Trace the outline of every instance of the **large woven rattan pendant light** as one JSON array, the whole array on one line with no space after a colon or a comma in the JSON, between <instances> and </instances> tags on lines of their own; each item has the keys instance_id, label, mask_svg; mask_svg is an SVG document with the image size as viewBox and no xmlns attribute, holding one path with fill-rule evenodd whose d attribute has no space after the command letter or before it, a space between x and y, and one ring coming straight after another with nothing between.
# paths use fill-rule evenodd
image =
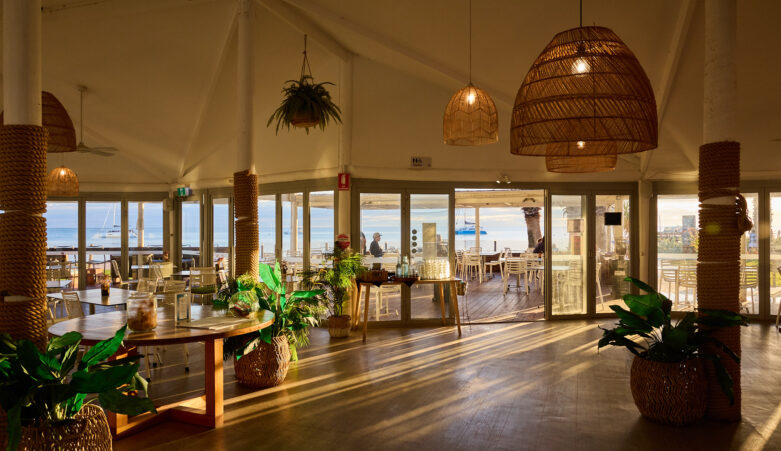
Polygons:
<instances>
[{"instance_id":1,"label":"large woven rattan pendant light","mask_svg":"<svg viewBox=\"0 0 781 451\"><path fill-rule=\"evenodd\" d=\"M79 192L79 182L75 173L70 169L64 166L60 166L52 170L49 174L47 180L47 196L78 196Z\"/></svg>"},{"instance_id":2,"label":"large woven rattan pendant light","mask_svg":"<svg viewBox=\"0 0 781 451\"><path fill-rule=\"evenodd\" d=\"M52 93L46 91L42 91L42 124L48 132L48 142L47 153L59 153L72 152L76 151L76 141L75 130L72 121L64 107ZM0 112L0 123L3 123L4 114Z\"/></svg>"},{"instance_id":3,"label":"large woven rattan pendant light","mask_svg":"<svg viewBox=\"0 0 781 451\"><path fill-rule=\"evenodd\" d=\"M549 172L560 173L579 173L602 172L609 172L615 169L617 161L617 155L599 155L595 156L545 156L546 167Z\"/></svg>"},{"instance_id":4,"label":"large woven rattan pendant light","mask_svg":"<svg viewBox=\"0 0 781 451\"><path fill-rule=\"evenodd\" d=\"M582 1L581 4L581 26L557 34L536 59L526 76L517 94L513 110L511 126L511 152L518 155L555 156L615 155L650 150L657 146L658 127L655 98L650 82L636 57L614 32L607 28L594 26L582 27Z\"/></svg>"},{"instance_id":5,"label":"large woven rattan pendant light","mask_svg":"<svg viewBox=\"0 0 781 451\"><path fill-rule=\"evenodd\" d=\"M492 98L484 91L472 84L471 75L471 0L469 0L469 78L468 85L457 92L452 96L445 110L443 122L443 136L445 144L463 146L476 146L498 142L498 116L495 104Z\"/></svg>"}]
</instances>

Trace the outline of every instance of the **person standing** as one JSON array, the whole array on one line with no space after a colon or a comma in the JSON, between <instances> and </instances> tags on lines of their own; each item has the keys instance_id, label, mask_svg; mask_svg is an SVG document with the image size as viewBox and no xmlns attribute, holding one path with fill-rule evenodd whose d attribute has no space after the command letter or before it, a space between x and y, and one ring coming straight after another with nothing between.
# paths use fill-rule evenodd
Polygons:
<instances>
[{"instance_id":1,"label":"person standing","mask_svg":"<svg viewBox=\"0 0 781 451\"><path fill-rule=\"evenodd\" d=\"M360 232L360 254L365 256L366 252L366 238L363 232Z\"/></svg>"},{"instance_id":2,"label":"person standing","mask_svg":"<svg viewBox=\"0 0 781 451\"><path fill-rule=\"evenodd\" d=\"M370 249L369 250L372 256L377 257L382 257L384 253L382 249L379 244L381 238L381 234L376 231L373 235L373 240L370 245Z\"/></svg>"}]
</instances>

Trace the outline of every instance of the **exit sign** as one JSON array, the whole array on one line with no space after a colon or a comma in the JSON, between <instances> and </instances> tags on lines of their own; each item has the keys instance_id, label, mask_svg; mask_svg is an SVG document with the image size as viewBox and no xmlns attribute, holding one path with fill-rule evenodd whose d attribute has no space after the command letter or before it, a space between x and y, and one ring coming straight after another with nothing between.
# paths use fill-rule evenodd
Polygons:
<instances>
[{"instance_id":1,"label":"exit sign","mask_svg":"<svg viewBox=\"0 0 781 451\"><path fill-rule=\"evenodd\" d=\"M189 196L193 193L192 192L191 188L187 187L181 187L176 189L176 195L179 197L185 197Z\"/></svg>"},{"instance_id":2,"label":"exit sign","mask_svg":"<svg viewBox=\"0 0 781 451\"><path fill-rule=\"evenodd\" d=\"M432 168L432 158L423 156L411 156L411 168L415 169Z\"/></svg>"}]
</instances>

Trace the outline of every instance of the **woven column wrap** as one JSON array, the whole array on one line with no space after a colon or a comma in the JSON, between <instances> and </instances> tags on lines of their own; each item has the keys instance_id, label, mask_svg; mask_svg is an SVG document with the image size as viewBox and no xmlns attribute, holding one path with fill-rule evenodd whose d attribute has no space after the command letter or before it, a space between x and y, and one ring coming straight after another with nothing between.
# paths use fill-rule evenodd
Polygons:
<instances>
[{"instance_id":1,"label":"woven column wrap","mask_svg":"<svg viewBox=\"0 0 781 451\"><path fill-rule=\"evenodd\" d=\"M44 217L27 215L23 212L7 212L0 215L0 291L6 291L12 294L34 297L41 297L46 295L46 279L45 275L46 257L46 221Z\"/></svg>"},{"instance_id":2,"label":"woven column wrap","mask_svg":"<svg viewBox=\"0 0 781 451\"><path fill-rule=\"evenodd\" d=\"M2 172L0 179L0 210L20 210L29 213L45 213L47 193L46 186L46 177L47 173L46 160L48 133L44 127L29 125L7 125L0 128L0 168Z\"/></svg>"},{"instance_id":3,"label":"woven column wrap","mask_svg":"<svg viewBox=\"0 0 781 451\"><path fill-rule=\"evenodd\" d=\"M743 232L751 228L751 223L746 216L745 201L739 193L740 177L740 144L726 141L706 144L700 147L699 158L699 190L700 208L697 289L697 297L700 309L718 309L740 312L739 288L740 254L740 238ZM734 382L735 403L731 406L728 398L722 392L711 363L705 366L708 377L708 403L707 416L715 420L738 421L741 416L741 389L740 366L722 352L709 345L706 351L720 354L723 363ZM740 356L740 327L716 330L713 335ZM735 202L721 205L704 202L712 198L733 197Z\"/></svg>"},{"instance_id":4,"label":"woven column wrap","mask_svg":"<svg viewBox=\"0 0 781 451\"><path fill-rule=\"evenodd\" d=\"M258 221L258 203L257 174L250 174L248 170L234 173L234 214L236 218L235 225L236 275L250 274L257 278L258 274L259 252Z\"/></svg>"}]
</instances>

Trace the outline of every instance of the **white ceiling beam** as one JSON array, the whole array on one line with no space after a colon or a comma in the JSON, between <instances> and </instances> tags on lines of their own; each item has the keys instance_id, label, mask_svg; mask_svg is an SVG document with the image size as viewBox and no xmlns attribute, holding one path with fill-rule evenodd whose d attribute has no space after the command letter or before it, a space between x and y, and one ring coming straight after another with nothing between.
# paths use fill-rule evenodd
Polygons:
<instances>
[{"instance_id":1,"label":"white ceiling beam","mask_svg":"<svg viewBox=\"0 0 781 451\"><path fill-rule=\"evenodd\" d=\"M678 15L670 41L666 59L665 59L659 85L660 90L657 94L657 113L659 128L661 127L669 100L671 91L678 69L681 56L687 40L690 27L693 20L696 4L695 0L683 0L681 4ZM695 149L685 148L683 154L694 170L698 169L698 156ZM645 179L653 152L652 151L641 154L641 178Z\"/></svg>"},{"instance_id":2,"label":"white ceiling beam","mask_svg":"<svg viewBox=\"0 0 781 451\"><path fill-rule=\"evenodd\" d=\"M432 61L427 57L399 42L361 24L348 20L343 16L310 0L284 0L285 3L292 5L302 10L307 11L318 17L328 20L377 44L399 55L424 66L452 80L455 86L463 86L468 78L467 74L440 63ZM477 80L475 84L480 86L491 94L496 103L501 104L512 111L514 99L498 94L500 91ZM270 0L258 0L264 2Z\"/></svg>"},{"instance_id":3,"label":"white ceiling beam","mask_svg":"<svg viewBox=\"0 0 781 451\"><path fill-rule=\"evenodd\" d=\"M213 99L229 48L237 28L237 21L238 3L233 11L231 23L226 34L222 47L213 71L210 77L209 87L202 98L199 110L199 116L186 146L179 165L178 178L181 179L194 169L201 162L202 158L197 160L185 168L185 166L190 159L196 140L200 136L208 109Z\"/></svg>"},{"instance_id":4,"label":"white ceiling beam","mask_svg":"<svg viewBox=\"0 0 781 451\"><path fill-rule=\"evenodd\" d=\"M303 14L299 10L280 0L256 0L257 3L275 15L293 28L302 33L306 34L311 38L316 41L335 56L345 62L350 60L353 53L313 21Z\"/></svg>"}]
</instances>

